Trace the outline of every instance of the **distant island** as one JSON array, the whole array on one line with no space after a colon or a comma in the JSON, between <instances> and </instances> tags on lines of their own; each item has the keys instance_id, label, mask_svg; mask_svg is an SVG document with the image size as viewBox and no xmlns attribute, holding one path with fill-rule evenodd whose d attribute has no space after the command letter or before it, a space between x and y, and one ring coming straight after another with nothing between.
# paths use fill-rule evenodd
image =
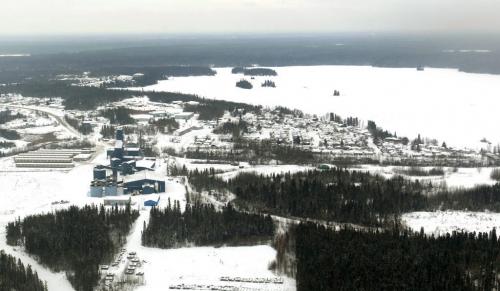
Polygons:
<instances>
[{"instance_id":1,"label":"distant island","mask_svg":"<svg viewBox=\"0 0 500 291\"><path fill-rule=\"evenodd\" d=\"M232 73L235 74L243 74L247 76L277 76L277 72L275 70L267 68L252 68L236 67L232 69Z\"/></svg>"},{"instance_id":2,"label":"distant island","mask_svg":"<svg viewBox=\"0 0 500 291\"><path fill-rule=\"evenodd\" d=\"M253 87L253 85L248 81L244 79L241 80L236 83L236 87L238 87L244 89L252 89Z\"/></svg>"},{"instance_id":3,"label":"distant island","mask_svg":"<svg viewBox=\"0 0 500 291\"><path fill-rule=\"evenodd\" d=\"M275 81L267 80L263 82L261 86L264 87L268 87L275 88L276 86L277 85L273 82Z\"/></svg>"}]
</instances>

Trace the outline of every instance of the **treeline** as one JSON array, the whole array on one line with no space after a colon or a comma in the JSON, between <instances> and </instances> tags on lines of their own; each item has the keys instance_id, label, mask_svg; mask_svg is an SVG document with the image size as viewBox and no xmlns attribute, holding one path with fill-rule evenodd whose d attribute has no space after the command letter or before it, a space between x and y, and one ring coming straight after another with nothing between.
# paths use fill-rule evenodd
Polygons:
<instances>
[{"instance_id":1,"label":"treeline","mask_svg":"<svg viewBox=\"0 0 500 291\"><path fill-rule=\"evenodd\" d=\"M237 138L241 136L242 134L247 133L248 133L248 123L242 120L241 121L234 123L236 122L225 122L220 125L213 130L213 133L218 134L230 134L234 137L232 138Z\"/></svg>"},{"instance_id":2,"label":"treeline","mask_svg":"<svg viewBox=\"0 0 500 291\"><path fill-rule=\"evenodd\" d=\"M268 164L274 162L285 164L311 164L317 162L317 160L312 152L301 148L275 143L269 140L255 141L242 138L233 138L234 145L233 149L227 152L223 152L213 151L209 152L196 150L183 152L187 158L194 159L202 159L234 162L235 161L249 161L253 164Z\"/></svg>"},{"instance_id":3,"label":"treeline","mask_svg":"<svg viewBox=\"0 0 500 291\"><path fill-rule=\"evenodd\" d=\"M334 168L327 170L313 170L291 174L258 175L254 173L242 173L227 181L217 176L213 169L201 171L197 170L188 172L184 169L178 169L179 173L188 176L190 183L197 192L213 190L223 191L228 190L235 194L237 198L235 203L243 209L260 211L283 216L293 216L345 223L352 223L369 226L385 226L399 220L401 214L413 211L460 210L479 211L491 211L500 212L500 184L479 186L469 189L444 189L429 182L412 181L399 176L389 179L365 172L361 172L338 168Z\"/></svg>"},{"instance_id":4,"label":"treeline","mask_svg":"<svg viewBox=\"0 0 500 291\"><path fill-rule=\"evenodd\" d=\"M13 256L7 255L3 250L0 253L0 290L5 291L47 291L47 287L45 283L40 280L37 273L33 271L29 264L26 268L20 260L16 260Z\"/></svg>"},{"instance_id":5,"label":"treeline","mask_svg":"<svg viewBox=\"0 0 500 291\"><path fill-rule=\"evenodd\" d=\"M276 76L278 75L276 71L272 69L268 68L250 68L240 67L236 67L232 69L232 74L243 74L247 76Z\"/></svg>"},{"instance_id":6,"label":"treeline","mask_svg":"<svg viewBox=\"0 0 500 291\"><path fill-rule=\"evenodd\" d=\"M215 170L193 171L188 173L189 181L196 191L219 190L228 190L235 194L237 198L236 203L243 209L256 210L283 216L292 216L374 226L386 225L398 219L400 214L410 211L426 209L429 205L425 193L432 189L432 185L414 182L398 177L389 180L363 172L351 171L338 168L322 171L315 170L290 174L257 175L253 173L242 173L227 182L216 176Z\"/></svg>"},{"instance_id":7,"label":"treeline","mask_svg":"<svg viewBox=\"0 0 500 291\"><path fill-rule=\"evenodd\" d=\"M421 167L417 167L413 166L414 167L404 168L394 168L393 172L400 175L415 176L419 177L434 176L444 176L445 173L442 167L434 167L427 170L427 169Z\"/></svg>"},{"instance_id":8,"label":"treeline","mask_svg":"<svg viewBox=\"0 0 500 291\"><path fill-rule=\"evenodd\" d=\"M259 113L261 109L261 106L252 105L248 104L219 100L205 100L204 103L196 105L184 104L184 112L193 112L199 114L198 120L214 120L218 119L222 117L226 111L230 112L232 116L236 116L250 112Z\"/></svg>"},{"instance_id":9,"label":"treeline","mask_svg":"<svg viewBox=\"0 0 500 291\"><path fill-rule=\"evenodd\" d=\"M117 207L107 210L103 207L87 206L80 208L73 206L68 209L56 211L52 213L28 216L21 220L17 220L8 224L6 228L6 237L8 245L19 246L24 246L27 253L37 256L40 262L56 272L65 271L69 280L77 291L92 291L99 280L98 265L112 260L113 256L124 243L132 224L138 216L138 212L131 209L129 205L122 210Z\"/></svg>"},{"instance_id":10,"label":"treeline","mask_svg":"<svg viewBox=\"0 0 500 291\"><path fill-rule=\"evenodd\" d=\"M324 227L311 224L301 224L293 232L296 239L295 252L297 267L296 279L298 291L321 290L470 290L497 290L500 286L499 274L500 268L500 244L495 229L489 233L463 233L455 232L442 237L426 236L422 232L418 234L396 228L392 230L378 231L358 231L348 228L337 231L328 230Z\"/></svg>"},{"instance_id":11,"label":"treeline","mask_svg":"<svg viewBox=\"0 0 500 291\"><path fill-rule=\"evenodd\" d=\"M165 209L153 208L151 210L149 224L145 226L142 235L142 244L149 247L170 248L182 247L188 245L202 246L227 244L234 245L246 244L263 240L270 240L274 233L274 226L271 217L257 214L249 214L236 211L230 204L226 207L223 207L221 211L216 210L213 205L206 205L197 203L193 205L187 204L184 212L181 212L179 202L175 201L173 207L169 201L168 205Z\"/></svg>"},{"instance_id":12,"label":"treeline","mask_svg":"<svg viewBox=\"0 0 500 291\"><path fill-rule=\"evenodd\" d=\"M257 175L250 173L243 173L228 181L227 186L237 197L238 201L243 207L256 208L263 211L284 216L292 216L358 224L373 226L382 226L397 220L401 213L427 208L427 199L424 193L433 185L425 185L398 177L387 179L367 173L335 168L330 170L320 171L316 170L291 174L274 174L269 176Z\"/></svg>"},{"instance_id":13,"label":"treeline","mask_svg":"<svg viewBox=\"0 0 500 291\"><path fill-rule=\"evenodd\" d=\"M334 122L348 126L358 127L360 124L360 120L356 117L352 117L342 118L341 116L334 113L330 113L329 116L329 120Z\"/></svg>"},{"instance_id":14,"label":"treeline","mask_svg":"<svg viewBox=\"0 0 500 291\"><path fill-rule=\"evenodd\" d=\"M199 114L199 120L205 120L207 121L216 119L221 118L224 114L227 108L223 106L219 106L215 104L200 104L198 105L185 105L184 107L184 111L187 112L193 112Z\"/></svg>"},{"instance_id":15,"label":"treeline","mask_svg":"<svg viewBox=\"0 0 500 291\"><path fill-rule=\"evenodd\" d=\"M0 137L4 138L8 140L17 140L21 138L20 134L15 130L6 129L0 128Z\"/></svg>"},{"instance_id":16,"label":"treeline","mask_svg":"<svg viewBox=\"0 0 500 291\"><path fill-rule=\"evenodd\" d=\"M197 168L191 171L188 171L185 166L182 168L174 168L172 172L173 175L184 176L188 176L189 183L192 185L197 192L207 191L214 190L220 190L227 189L227 183L215 175L219 173L213 168L201 170Z\"/></svg>"},{"instance_id":17,"label":"treeline","mask_svg":"<svg viewBox=\"0 0 500 291\"><path fill-rule=\"evenodd\" d=\"M376 123L373 121L369 120L367 124L367 128L372 136L375 144L382 140L389 137L394 137L394 135L385 130L379 127L377 127Z\"/></svg>"},{"instance_id":18,"label":"treeline","mask_svg":"<svg viewBox=\"0 0 500 291\"><path fill-rule=\"evenodd\" d=\"M87 135L91 133L92 131L92 127L87 125L83 125L78 119L68 116L70 115L65 115L64 117L65 121L79 132L84 135Z\"/></svg>"},{"instance_id":19,"label":"treeline","mask_svg":"<svg viewBox=\"0 0 500 291\"><path fill-rule=\"evenodd\" d=\"M142 76L134 78L134 84L121 84L127 86L133 85L142 87L155 84L160 80L170 77L203 76L215 76L217 72L209 67L193 66L119 66L115 67L101 68L93 72L93 76L124 75L133 75L137 73L143 74Z\"/></svg>"},{"instance_id":20,"label":"treeline","mask_svg":"<svg viewBox=\"0 0 500 291\"><path fill-rule=\"evenodd\" d=\"M115 108L105 109L101 111L101 115L106 118L109 119L111 124L116 124L120 125L133 124L135 123L135 120L129 115L133 112L131 109L124 107L119 107Z\"/></svg>"},{"instance_id":21,"label":"treeline","mask_svg":"<svg viewBox=\"0 0 500 291\"><path fill-rule=\"evenodd\" d=\"M103 138L108 139L114 138L115 136L116 127L112 125L104 125L101 127L100 134L101 134Z\"/></svg>"},{"instance_id":22,"label":"treeline","mask_svg":"<svg viewBox=\"0 0 500 291\"><path fill-rule=\"evenodd\" d=\"M40 81L35 81L9 85L0 88L0 93L16 93L24 96L37 97L52 97L57 96L63 98L66 109L72 109L87 110L94 109L98 106L121 100L134 95L130 92L118 90L108 90L103 88L71 86L65 82L50 81L44 80L38 80Z\"/></svg>"},{"instance_id":23,"label":"treeline","mask_svg":"<svg viewBox=\"0 0 500 291\"><path fill-rule=\"evenodd\" d=\"M19 113L13 114L12 113L10 110L6 110L4 111L0 111L0 125L11 121L16 119L25 118L25 116Z\"/></svg>"},{"instance_id":24,"label":"treeline","mask_svg":"<svg viewBox=\"0 0 500 291\"><path fill-rule=\"evenodd\" d=\"M274 161L278 161L283 164L309 164L315 162L315 158L312 152L298 147L274 143L270 140L255 141L243 139L237 139L234 144L234 150L241 152L241 155L258 164L265 164Z\"/></svg>"},{"instance_id":25,"label":"treeline","mask_svg":"<svg viewBox=\"0 0 500 291\"><path fill-rule=\"evenodd\" d=\"M101 128L100 133L101 134L103 138L113 139L116 137L115 134L117 126L113 125L108 125L104 124ZM118 126L124 130L125 135L129 135L139 133L140 133L142 129L142 127L140 131L137 126L133 125L130 125L126 126Z\"/></svg>"},{"instance_id":26,"label":"treeline","mask_svg":"<svg viewBox=\"0 0 500 291\"><path fill-rule=\"evenodd\" d=\"M429 197L429 205L434 209L441 209L462 210L466 209L470 211L483 211L487 210L496 212L500 212L500 182L493 185L482 185L467 189L445 190Z\"/></svg>"},{"instance_id":27,"label":"treeline","mask_svg":"<svg viewBox=\"0 0 500 291\"><path fill-rule=\"evenodd\" d=\"M303 118L304 117L304 113L300 110L296 109L292 109L282 106L276 106L273 110L272 112L276 114L281 117L282 117L285 115L291 115L295 117Z\"/></svg>"},{"instance_id":28,"label":"treeline","mask_svg":"<svg viewBox=\"0 0 500 291\"><path fill-rule=\"evenodd\" d=\"M0 148L11 148L16 146L17 145L13 142L4 141L0 141Z\"/></svg>"},{"instance_id":29,"label":"treeline","mask_svg":"<svg viewBox=\"0 0 500 291\"><path fill-rule=\"evenodd\" d=\"M163 119L154 120L149 123L154 126L156 130L162 133L171 133L178 129L179 129L179 123L173 118L161 118Z\"/></svg>"},{"instance_id":30,"label":"treeline","mask_svg":"<svg viewBox=\"0 0 500 291\"><path fill-rule=\"evenodd\" d=\"M157 102L170 103L174 101L181 101L185 102L192 101L203 103L213 108L221 108L223 113L226 110L231 111L237 108L242 108L248 111L258 110L261 107L242 103L219 100L208 100L195 95L179 93L165 92L147 92L124 90L109 90L105 88L73 86L65 82L58 81L40 80L37 81L29 81L22 83L14 84L10 84L6 86L0 86L0 94L16 93L24 96L37 97L53 97L55 96L63 98L66 109L91 110L99 106L129 98L143 95L147 95L151 101Z\"/></svg>"}]
</instances>

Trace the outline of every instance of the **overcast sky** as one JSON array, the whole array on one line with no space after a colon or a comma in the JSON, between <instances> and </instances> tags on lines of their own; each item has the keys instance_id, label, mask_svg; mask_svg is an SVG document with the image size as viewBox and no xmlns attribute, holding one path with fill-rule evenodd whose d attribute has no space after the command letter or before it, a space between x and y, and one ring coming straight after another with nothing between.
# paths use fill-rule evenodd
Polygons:
<instances>
[{"instance_id":1,"label":"overcast sky","mask_svg":"<svg viewBox=\"0 0 500 291\"><path fill-rule=\"evenodd\" d=\"M451 32L471 31L496 32L500 31L500 0L0 0L0 35L38 34L69 34L150 33L248 33L321 32L413 31L426 31Z\"/></svg>"}]
</instances>

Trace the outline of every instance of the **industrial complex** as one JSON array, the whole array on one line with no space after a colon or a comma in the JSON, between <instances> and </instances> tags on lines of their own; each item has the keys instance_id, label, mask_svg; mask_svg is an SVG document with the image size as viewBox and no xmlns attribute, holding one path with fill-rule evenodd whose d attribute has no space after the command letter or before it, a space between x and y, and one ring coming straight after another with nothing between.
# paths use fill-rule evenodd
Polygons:
<instances>
[{"instance_id":1,"label":"industrial complex","mask_svg":"<svg viewBox=\"0 0 500 291\"><path fill-rule=\"evenodd\" d=\"M162 193L165 192L165 178L155 172L156 160L145 158L142 150L138 146L126 143L123 129L116 129L116 137L115 146L107 151L109 161L109 165L99 165L94 168L93 173L93 179L90 184L90 197L99 197L118 196L130 194L132 195Z\"/></svg>"}]
</instances>

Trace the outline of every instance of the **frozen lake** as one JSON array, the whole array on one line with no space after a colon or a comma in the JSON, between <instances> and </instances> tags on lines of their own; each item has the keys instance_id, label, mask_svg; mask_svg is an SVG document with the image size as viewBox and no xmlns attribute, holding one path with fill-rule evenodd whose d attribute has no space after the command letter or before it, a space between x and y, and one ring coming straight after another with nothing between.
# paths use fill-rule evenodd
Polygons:
<instances>
[{"instance_id":1,"label":"frozen lake","mask_svg":"<svg viewBox=\"0 0 500 291\"><path fill-rule=\"evenodd\" d=\"M366 120L375 120L378 125L414 139L419 132L424 136L444 141L449 145L475 147L479 146L481 138L486 138L496 144L500 142L500 132L497 127L500 122L500 114L495 113L500 106L500 75L474 74L460 72L452 69L427 69L418 72L415 68L377 68L365 66L308 66L304 67L282 67L274 68L278 73L278 77L257 77L253 80L245 76L255 87L251 90L237 88L234 84L244 76L231 73L231 68L216 68L217 76L185 77L172 78L144 88L144 90L166 91L196 94L204 97L271 106L279 105L300 109L306 112L319 114L334 112L343 116L356 116ZM269 78L276 83L277 88L262 88L261 83ZM340 90L341 96L333 97L333 90Z\"/></svg>"}]
</instances>

